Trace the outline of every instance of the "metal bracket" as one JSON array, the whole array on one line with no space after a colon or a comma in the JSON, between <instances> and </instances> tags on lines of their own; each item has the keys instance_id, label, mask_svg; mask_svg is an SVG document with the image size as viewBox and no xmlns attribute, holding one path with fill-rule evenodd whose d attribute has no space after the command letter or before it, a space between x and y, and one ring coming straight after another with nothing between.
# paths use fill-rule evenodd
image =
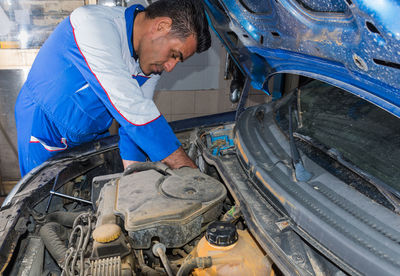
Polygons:
<instances>
[{"instance_id":1,"label":"metal bracket","mask_svg":"<svg viewBox=\"0 0 400 276\"><path fill-rule=\"evenodd\" d=\"M50 195L49 199L45 212L47 213L50 206L51 200L52 202L53 195L68 199L77 201L88 204L92 205L92 202L90 201L75 197L61 193L55 191L55 188L57 184L59 175L58 173L55 179L51 190L50 191Z\"/></svg>"},{"instance_id":2,"label":"metal bracket","mask_svg":"<svg viewBox=\"0 0 400 276\"><path fill-rule=\"evenodd\" d=\"M247 101L250 84L251 82L249 77L246 77L245 83L244 84L243 89L241 93L240 101L239 102L236 111L235 120L236 122L240 115L245 109L245 105Z\"/></svg>"}]
</instances>

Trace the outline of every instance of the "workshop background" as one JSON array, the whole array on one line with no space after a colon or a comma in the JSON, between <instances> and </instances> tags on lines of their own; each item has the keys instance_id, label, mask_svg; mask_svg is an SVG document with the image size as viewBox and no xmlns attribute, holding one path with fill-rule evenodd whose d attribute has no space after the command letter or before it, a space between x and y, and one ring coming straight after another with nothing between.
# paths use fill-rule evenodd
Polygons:
<instances>
[{"instance_id":1,"label":"workshop background","mask_svg":"<svg viewBox=\"0 0 400 276\"><path fill-rule=\"evenodd\" d=\"M128 6L139 2L145 6L152 1L90 0L0 0L0 91L1 95L0 108L0 196L6 195L18 181L20 177L18 161L17 142L14 114L14 105L20 89L25 81L31 65L40 47L60 21L66 17L76 8L83 5L91 4ZM229 100L230 80L224 78L226 52L222 45L212 31L213 44L210 50L201 54L196 54L186 62L177 66L173 72L163 74L161 81L157 87L154 99L159 109L168 121L178 120L235 110L236 105ZM250 90L248 105L252 105L270 101L269 97L262 91ZM110 131L116 133L115 125Z\"/></svg>"}]
</instances>

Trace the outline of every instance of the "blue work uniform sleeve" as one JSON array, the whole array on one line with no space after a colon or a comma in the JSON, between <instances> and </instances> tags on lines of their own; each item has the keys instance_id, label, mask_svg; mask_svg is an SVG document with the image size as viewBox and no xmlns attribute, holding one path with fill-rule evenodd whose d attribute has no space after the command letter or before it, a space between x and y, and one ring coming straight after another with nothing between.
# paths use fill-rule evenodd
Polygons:
<instances>
[{"instance_id":1,"label":"blue work uniform sleeve","mask_svg":"<svg viewBox=\"0 0 400 276\"><path fill-rule=\"evenodd\" d=\"M125 160L137 161L144 162L146 161L146 155L129 136L126 132L124 128L120 127L119 130L119 134L120 138L119 143L120 154L122 159Z\"/></svg>"}]
</instances>

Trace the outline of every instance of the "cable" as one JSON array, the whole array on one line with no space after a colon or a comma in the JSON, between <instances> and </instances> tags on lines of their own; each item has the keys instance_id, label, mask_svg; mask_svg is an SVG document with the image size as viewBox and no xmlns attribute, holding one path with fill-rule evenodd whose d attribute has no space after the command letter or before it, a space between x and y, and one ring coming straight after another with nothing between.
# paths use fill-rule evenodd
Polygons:
<instances>
[{"instance_id":1,"label":"cable","mask_svg":"<svg viewBox=\"0 0 400 276\"><path fill-rule=\"evenodd\" d=\"M174 276L174 274L171 268L167 257L165 253L166 252L166 248L164 244L158 242L154 244L152 248L152 251L155 256L160 257L161 261L163 264L168 276Z\"/></svg>"},{"instance_id":2,"label":"cable","mask_svg":"<svg viewBox=\"0 0 400 276\"><path fill-rule=\"evenodd\" d=\"M92 220L91 213L82 213L76 217L73 223L73 229L70 235L69 242L69 247L66 253L65 264L63 269L62 276L66 276L75 275L75 271L79 271L79 275L84 276L85 274L85 265L84 252L89 242L91 233L92 224Z\"/></svg>"}]
</instances>

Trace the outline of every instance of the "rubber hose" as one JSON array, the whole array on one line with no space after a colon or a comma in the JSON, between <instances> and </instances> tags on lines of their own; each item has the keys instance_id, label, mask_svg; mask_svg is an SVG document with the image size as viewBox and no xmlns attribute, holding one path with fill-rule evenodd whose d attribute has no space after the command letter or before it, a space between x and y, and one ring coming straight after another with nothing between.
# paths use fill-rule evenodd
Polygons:
<instances>
[{"instance_id":1,"label":"rubber hose","mask_svg":"<svg viewBox=\"0 0 400 276\"><path fill-rule=\"evenodd\" d=\"M79 215L83 213L84 212L72 212L59 211L48 214L46 217L46 221L49 222L56 222L64 226L70 227L70 229L73 225L74 221Z\"/></svg>"},{"instance_id":2,"label":"rubber hose","mask_svg":"<svg viewBox=\"0 0 400 276\"><path fill-rule=\"evenodd\" d=\"M189 276L192 271L196 268L207 268L212 266L212 258L210 257L195 257L197 258L192 258L184 262L180 268L177 274L177 276Z\"/></svg>"},{"instance_id":3,"label":"rubber hose","mask_svg":"<svg viewBox=\"0 0 400 276\"><path fill-rule=\"evenodd\" d=\"M39 233L43 241L45 246L51 255L62 269L65 261L65 256L67 249L64 242L61 240L61 236L65 233L65 228L58 223L54 222L49 222L42 226Z\"/></svg>"}]
</instances>

